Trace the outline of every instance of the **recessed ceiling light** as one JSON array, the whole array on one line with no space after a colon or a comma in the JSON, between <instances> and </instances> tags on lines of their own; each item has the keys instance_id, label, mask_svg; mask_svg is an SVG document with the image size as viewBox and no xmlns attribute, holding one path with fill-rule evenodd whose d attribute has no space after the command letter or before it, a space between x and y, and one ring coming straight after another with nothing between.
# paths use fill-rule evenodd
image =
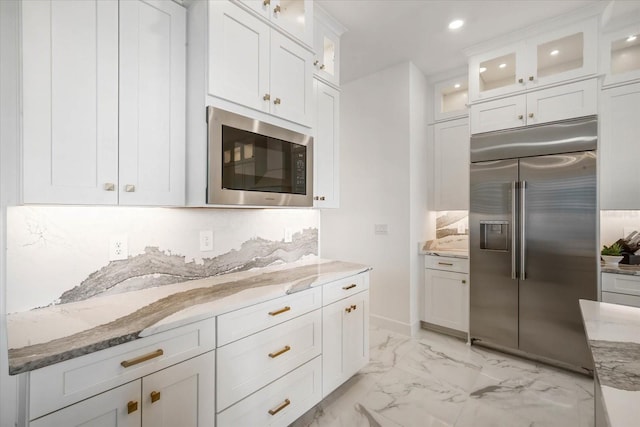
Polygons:
<instances>
[{"instance_id":1,"label":"recessed ceiling light","mask_svg":"<svg viewBox=\"0 0 640 427\"><path fill-rule=\"evenodd\" d=\"M479 72L482 73L486 71L488 69L485 67L480 67Z\"/></svg>"},{"instance_id":2,"label":"recessed ceiling light","mask_svg":"<svg viewBox=\"0 0 640 427\"><path fill-rule=\"evenodd\" d=\"M499 68L504 69L502 68L506 68L507 64L505 63L501 63L499 66Z\"/></svg>"},{"instance_id":3,"label":"recessed ceiling light","mask_svg":"<svg viewBox=\"0 0 640 427\"><path fill-rule=\"evenodd\" d=\"M448 26L449 29L453 30L461 28L464 24L464 21L459 19L457 19L452 21L451 21Z\"/></svg>"},{"instance_id":4,"label":"recessed ceiling light","mask_svg":"<svg viewBox=\"0 0 640 427\"><path fill-rule=\"evenodd\" d=\"M552 51L551 50L550 55L555 56L559 54L559 49L558 51L557 49Z\"/></svg>"},{"instance_id":5,"label":"recessed ceiling light","mask_svg":"<svg viewBox=\"0 0 640 427\"><path fill-rule=\"evenodd\" d=\"M637 38L637 36L635 35L630 35L626 40L627 42L631 42L636 40Z\"/></svg>"},{"instance_id":6,"label":"recessed ceiling light","mask_svg":"<svg viewBox=\"0 0 640 427\"><path fill-rule=\"evenodd\" d=\"M454 86L455 89L457 89L461 87L462 86L458 83L457 82Z\"/></svg>"}]
</instances>

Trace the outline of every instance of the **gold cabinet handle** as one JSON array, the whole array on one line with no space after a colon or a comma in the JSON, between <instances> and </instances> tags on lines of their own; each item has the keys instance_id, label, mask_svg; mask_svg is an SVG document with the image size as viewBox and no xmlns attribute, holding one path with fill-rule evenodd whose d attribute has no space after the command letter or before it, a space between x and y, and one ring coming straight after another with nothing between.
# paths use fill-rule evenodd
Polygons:
<instances>
[{"instance_id":1,"label":"gold cabinet handle","mask_svg":"<svg viewBox=\"0 0 640 427\"><path fill-rule=\"evenodd\" d=\"M518 115L518 119L521 120L523 119L523 115Z\"/></svg>"},{"instance_id":2,"label":"gold cabinet handle","mask_svg":"<svg viewBox=\"0 0 640 427\"><path fill-rule=\"evenodd\" d=\"M322 64L320 67L321 70L324 70L325 68L325 64Z\"/></svg>"},{"instance_id":3,"label":"gold cabinet handle","mask_svg":"<svg viewBox=\"0 0 640 427\"><path fill-rule=\"evenodd\" d=\"M319 60L315 60L313 64L315 66L317 66L319 64Z\"/></svg>"},{"instance_id":4,"label":"gold cabinet handle","mask_svg":"<svg viewBox=\"0 0 640 427\"><path fill-rule=\"evenodd\" d=\"M451 266L453 266L453 263L439 262L438 261L438 265Z\"/></svg>"},{"instance_id":5,"label":"gold cabinet handle","mask_svg":"<svg viewBox=\"0 0 640 427\"><path fill-rule=\"evenodd\" d=\"M263 3L264 6L266 6L270 5L270 0L264 0Z\"/></svg>"},{"instance_id":6,"label":"gold cabinet handle","mask_svg":"<svg viewBox=\"0 0 640 427\"><path fill-rule=\"evenodd\" d=\"M137 411L138 407L138 402L136 401L129 401L127 404L127 413L130 414Z\"/></svg>"},{"instance_id":7,"label":"gold cabinet handle","mask_svg":"<svg viewBox=\"0 0 640 427\"><path fill-rule=\"evenodd\" d=\"M126 184L128 185L125 185L125 192L135 192L135 185L130 184Z\"/></svg>"},{"instance_id":8,"label":"gold cabinet handle","mask_svg":"<svg viewBox=\"0 0 640 427\"><path fill-rule=\"evenodd\" d=\"M529 76L529 81L534 81L534 76Z\"/></svg>"},{"instance_id":9,"label":"gold cabinet handle","mask_svg":"<svg viewBox=\"0 0 640 427\"><path fill-rule=\"evenodd\" d=\"M321 196L320 195L319 200L324 201L325 200L325 196Z\"/></svg>"},{"instance_id":10,"label":"gold cabinet handle","mask_svg":"<svg viewBox=\"0 0 640 427\"><path fill-rule=\"evenodd\" d=\"M358 285L354 284L349 284L351 285L345 286L341 289L345 290L349 290L354 288Z\"/></svg>"},{"instance_id":11,"label":"gold cabinet handle","mask_svg":"<svg viewBox=\"0 0 640 427\"><path fill-rule=\"evenodd\" d=\"M273 409L271 409L267 412L271 415L275 415L276 414L286 407L290 405L291 401L289 399L285 399L284 402L283 402L275 408Z\"/></svg>"},{"instance_id":12,"label":"gold cabinet handle","mask_svg":"<svg viewBox=\"0 0 640 427\"><path fill-rule=\"evenodd\" d=\"M264 101L269 101L270 99L270 93L269 95L268 93L264 95L263 98Z\"/></svg>"},{"instance_id":13,"label":"gold cabinet handle","mask_svg":"<svg viewBox=\"0 0 640 427\"><path fill-rule=\"evenodd\" d=\"M121 366L125 368L144 362L163 355L164 354L162 349L158 349L158 350L136 358L127 360L121 362Z\"/></svg>"},{"instance_id":14,"label":"gold cabinet handle","mask_svg":"<svg viewBox=\"0 0 640 427\"><path fill-rule=\"evenodd\" d=\"M357 305L351 305L351 309L355 311L357 309Z\"/></svg>"},{"instance_id":15,"label":"gold cabinet handle","mask_svg":"<svg viewBox=\"0 0 640 427\"><path fill-rule=\"evenodd\" d=\"M462 283L465 284L466 284L466 280L462 280Z\"/></svg>"},{"instance_id":16,"label":"gold cabinet handle","mask_svg":"<svg viewBox=\"0 0 640 427\"><path fill-rule=\"evenodd\" d=\"M276 5L274 9L274 13L279 13L281 12L281 8L280 5Z\"/></svg>"},{"instance_id":17,"label":"gold cabinet handle","mask_svg":"<svg viewBox=\"0 0 640 427\"><path fill-rule=\"evenodd\" d=\"M529 118L533 118L534 117L534 113L529 113L528 116Z\"/></svg>"},{"instance_id":18,"label":"gold cabinet handle","mask_svg":"<svg viewBox=\"0 0 640 427\"><path fill-rule=\"evenodd\" d=\"M347 307L346 309L345 307L345 312L350 313L352 311L352 307Z\"/></svg>"},{"instance_id":19,"label":"gold cabinet handle","mask_svg":"<svg viewBox=\"0 0 640 427\"><path fill-rule=\"evenodd\" d=\"M523 78L519 78L521 79L518 79L518 83L522 83L520 84L524 83L524 79Z\"/></svg>"},{"instance_id":20,"label":"gold cabinet handle","mask_svg":"<svg viewBox=\"0 0 640 427\"><path fill-rule=\"evenodd\" d=\"M107 191L115 191L115 184L113 183L105 183L104 186L104 190Z\"/></svg>"},{"instance_id":21,"label":"gold cabinet handle","mask_svg":"<svg viewBox=\"0 0 640 427\"><path fill-rule=\"evenodd\" d=\"M151 402L153 403L159 400L160 400L161 394L159 391L152 391L150 394Z\"/></svg>"},{"instance_id":22,"label":"gold cabinet handle","mask_svg":"<svg viewBox=\"0 0 640 427\"><path fill-rule=\"evenodd\" d=\"M314 196L313 200L314 199L315 200L319 200L319 196Z\"/></svg>"},{"instance_id":23,"label":"gold cabinet handle","mask_svg":"<svg viewBox=\"0 0 640 427\"><path fill-rule=\"evenodd\" d=\"M267 355L271 358L275 358L291 350L291 347L287 345L285 347L280 350L276 351L277 352L270 353Z\"/></svg>"},{"instance_id":24,"label":"gold cabinet handle","mask_svg":"<svg viewBox=\"0 0 640 427\"><path fill-rule=\"evenodd\" d=\"M276 316L280 314L284 313L291 310L291 307L289 306L285 306L284 308L274 311L269 312L268 314L271 316Z\"/></svg>"},{"instance_id":25,"label":"gold cabinet handle","mask_svg":"<svg viewBox=\"0 0 640 427\"><path fill-rule=\"evenodd\" d=\"M279 105L281 104L281 100L280 98L276 98L273 102L275 105Z\"/></svg>"}]
</instances>

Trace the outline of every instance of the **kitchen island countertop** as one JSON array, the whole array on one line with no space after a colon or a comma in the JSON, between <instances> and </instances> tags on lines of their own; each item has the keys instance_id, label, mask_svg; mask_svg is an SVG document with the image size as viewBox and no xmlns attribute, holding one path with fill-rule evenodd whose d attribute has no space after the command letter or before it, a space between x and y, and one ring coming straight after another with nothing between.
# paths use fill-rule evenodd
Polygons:
<instances>
[{"instance_id":1,"label":"kitchen island countertop","mask_svg":"<svg viewBox=\"0 0 640 427\"><path fill-rule=\"evenodd\" d=\"M637 425L640 418L640 308L586 300L580 300L580 306L586 333L594 362L596 375L599 383L604 411L604 415L610 427L621 427Z\"/></svg>"},{"instance_id":2,"label":"kitchen island countertop","mask_svg":"<svg viewBox=\"0 0 640 427\"><path fill-rule=\"evenodd\" d=\"M9 373L13 375L37 369L180 326L338 280L370 270L368 266L351 263L318 259L313 259L257 269L105 296L94 297L81 301L55 305L7 315L9 354Z\"/></svg>"}]
</instances>

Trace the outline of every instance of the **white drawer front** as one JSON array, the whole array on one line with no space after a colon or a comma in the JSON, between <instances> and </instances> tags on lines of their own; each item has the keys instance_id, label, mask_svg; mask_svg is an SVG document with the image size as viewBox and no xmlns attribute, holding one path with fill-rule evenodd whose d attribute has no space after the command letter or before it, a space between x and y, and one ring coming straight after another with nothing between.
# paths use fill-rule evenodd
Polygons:
<instances>
[{"instance_id":1,"label":"white drawer front","mask_svg":"<svg viewBox=\"0 0 640 427\"><path fill-rule=\"evenodd\" d=\"M636 307L640 307L640 296L620 294L616 293L606 292L602 292L602 302L612 303L630 306Z\"/></svg>"},{"instance_id":2,"label":"white drawer front","mask_svg":"<svg viewBox=\"0 0 640 427\"><path fill-rule=\"evenodd\" d=\"M323 286L323 300L322 305L325 306L341 299L345 298L369 288L369 273L365 272L354 276L343 279L341 279Z\"/></svg>"},{"instance_id":3,"label":"white drawer front","mask_svg":"<svg viewBox=\"0 0 640 427\"><path fill-rule=\"evenodd\" d=\"M216 385L217 403L217 412L221 411L248 395L315 357L321 353L321 310L317 310L217 349L217 381Z\"/></svg>"},{"instance_id":4,"label":"white drawer front","mask_svg":"<svg viewBox=\"0 0 640 427\"><path fill-rule=\"evenodd\" d=\"M468 273L468 259L438 256L430 256L426 255L425 258L425 268L456 272Z\"/></svg>"},{"instance_id":5,"label":"white drawer front","mask_svg":"<svg viewBox=\"0 0 640 427\"><path fill-rule=\"evenodd\" d=\"M640 276L636 276L619 274L602 273L602 290L612 292L640 296Z\"/></svg>"},{"instance_id":6,"label":"white drawer front","mask_svg":"<svg viewBox=\"0 0 640 427\"><path fill-rule=\"evenodd\" d=\"M215 319L211 318L203 321L187 325L103 350L30 372L30 419L36 418L114 387L139 378L153 372L215 348ZM122 366L122 362L133 362L144 356L156 356L127 367ZM162 350L161 356L158 350Z\"/></svg>"},{"instance_id":7,"label":"white drawer front","mask_svg":"<svg viewBox=\"0 0 640 427\"><path fill-rule=\"evenodd\" d=\"M217 320L218 334L218 346L222 346L260 331L271 327L321 307L322 291L319 287L251 306L218 316Z\"/></svg>"},{"instance_id":8,"label":"white drawer front","mask_svg":"<svg viewBox=\"0 0 640 427\"><path fill-rule=\"evenodd\" d=\"M287 426L303 414L321 400L321 355L260 390L233 406L218 414L216 421L216 427L265 426Z\"/></svg>"}]
</instances>

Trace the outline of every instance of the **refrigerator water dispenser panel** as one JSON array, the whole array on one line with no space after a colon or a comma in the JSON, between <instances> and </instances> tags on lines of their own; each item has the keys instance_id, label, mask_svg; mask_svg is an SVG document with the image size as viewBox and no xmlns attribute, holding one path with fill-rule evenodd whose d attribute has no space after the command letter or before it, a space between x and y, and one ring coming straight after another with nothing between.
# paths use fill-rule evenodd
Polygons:
<instances>
[{"instance_id":1,"label":"refrigerator water dispenser panel","mask_svg":"<svg viewBox=\"0 0 640 427\"><path fill-rule=\"evenodd\" d=\"M480 220L480 249L500 251L508 251L509 227L508 221L486 221Z\"/></svg>"}]
</instances>

